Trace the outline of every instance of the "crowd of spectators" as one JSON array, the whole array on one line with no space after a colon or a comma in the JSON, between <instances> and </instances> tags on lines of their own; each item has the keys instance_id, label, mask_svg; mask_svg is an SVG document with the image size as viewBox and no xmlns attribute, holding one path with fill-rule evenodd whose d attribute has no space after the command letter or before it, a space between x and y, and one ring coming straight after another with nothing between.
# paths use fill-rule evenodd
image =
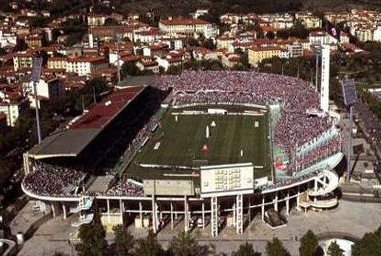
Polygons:
<instances>
[{"instance_id":1,"label":"crowd of spectators","mask_svg":"<svg viewBox=\"0 0 381 256\"><path fill-rule=\"evenodd\" d=\"M308 152L305 154L301 155L293 160L287 167L287 170L291 171L292 170L296 171L305 169L306 168L313 165L330 156L336 153L340 150L341 150L341 137L337 137L333 139L324 144L317 147L313 150Z\"/></svg>"},{"instance_id":2,"label":"crowd of spectators","mask_svg":"<svg viewBox=\"0 0 381 256\"><path fill-rule=\"evenodd\" d=\"M364 133L367 137L370 143L376 150L378 157L381 158L381 133L380 124L381 120L371 111L368 105L360 101L355 105L354 110L355 116L359 118L359 123Z\"/></svg>"},{"instance_id":3,"label":"crowd of spectators","mask_svg":"<svg viewBox=\"0 0 381 256\"><path fill-rule=\"evenodd\" d=\"M120 178L114 185L114 186L107 191L106 195L115 196L143 196L143 187L132 182L127 179L123 178Z\"/></svg>"},{"instance_id":4,"label":"crowd of spectators","mask_svg":"<svg viewBox=\"0 0 381 256\"><path fill-rule=\"evenodd\" d=\"M26 189L32 192L40 195L49 196L68 196L72 195L80 185L85 176L84 172L80 171L70 168L55 166L47 164L36 163L33 167L33 172L27 175L23 183Z\"/></svg>"},{"instance_id":5,"label":"crowd of spectators","mask_svg":"<svg viewBox=\"0 0 381 256\"><path fill-rule=\"evenodd\" d=\"M178 76L165 76L157 77L155 84L159 89L171 89L174 96L175 103L180 105L185 104L200 103L211 104L216 103L239 104L270 104L273 102L280 102L282 106L280 117L274 130L273 139L274 146L278 146L282 148L289 154L294 149L320 135L333 126L329 116L321 117L310 115L306 113L306 109L320 109L319 95L315 88L309 85L307 82L297 78L273 74L249 72L207 71L208 72L187 71Z\"/></svg>"}]
</instances>

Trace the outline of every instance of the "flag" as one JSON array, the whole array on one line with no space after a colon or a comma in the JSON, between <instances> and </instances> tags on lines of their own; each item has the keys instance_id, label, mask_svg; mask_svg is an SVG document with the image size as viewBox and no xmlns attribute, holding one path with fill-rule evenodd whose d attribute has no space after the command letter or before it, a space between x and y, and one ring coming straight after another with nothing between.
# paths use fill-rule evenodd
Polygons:
<instances>
[{"instance_id":1,"label":"flag","mask_svg":"<svg viewBox=\"0 0 381 256\"><path fill-rule=\"evenodd\" d=\"M202 152L209 152L209 148L207 144L204 144L202 148Z\"/></svg>"}]
</instances>

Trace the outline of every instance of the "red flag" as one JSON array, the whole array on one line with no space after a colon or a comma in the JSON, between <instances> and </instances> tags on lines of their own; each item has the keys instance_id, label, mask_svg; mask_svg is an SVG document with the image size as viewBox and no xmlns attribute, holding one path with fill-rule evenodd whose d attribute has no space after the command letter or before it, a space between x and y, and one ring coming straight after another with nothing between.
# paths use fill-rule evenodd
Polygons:
<instances>
[{"instance_id":1,"label":"red flag","mask_svg":"<svg viewBox=\"0 0 381 256\"><path fill-rule=\"evenodd\" d=\"M209 148L208 148L207 144L204 144L202 148L202 152L209 152Z\"/></svg>"}]
</instances>

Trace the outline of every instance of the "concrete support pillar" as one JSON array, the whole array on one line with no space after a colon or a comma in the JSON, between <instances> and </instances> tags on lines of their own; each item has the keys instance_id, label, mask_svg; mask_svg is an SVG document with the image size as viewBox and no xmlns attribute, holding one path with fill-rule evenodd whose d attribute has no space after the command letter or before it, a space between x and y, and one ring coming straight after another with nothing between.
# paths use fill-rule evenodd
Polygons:
<instances>
[{"instance_id":1,"label":"concrete support pillar","mask_svg":"<svg viewBox=\"0 0 381 256\"><path fill-rule=\"evenodd\" d=\"M286 213L288 216L290 212L289 199L290 201L289 191L287 192L286 205Z\"/></svg>"},{"instance_id":2,"label":"concrete support pillar","mask_svg":"<svg viewBox=\"0 0 381 256\"><path fill-rule=\"evenodd\" d=\"M66 205L62 203L62 205L63 219L66 220L67 218L67 214Z\"/></svg>"},{"instance_id":3,"label":"concrete support pillar","mask_svg":"<svg viewBox=\"0 0 381 256\"><path fill-rule=\"evenodd\" d=\"M139 217L142 224L143 222L142 223L143 220L143 207L142 202L139 202Z\"/></svg>"},{"instance_id":4,"label":"concrete support pillar","mask_svg":"<svg viewBox=\"0 0 381 256\"><path fill-rule=\"evenodd\" d=\"M233 204L233 208L232 206L233 212L233 224L235 228L236 225L236 217L237 219L236 210L236 204Z\"/></svg>"},{"instance_id":5,"label":"concrete support pillar","mask_svg":"<svg viewBox=\"0 0 381 256\"><path fill-rule=\"evenodd\" d=\"M278 211L278 193L275 194L274 203L274 210L277 211Z\"/></svg>"},{"instance_id":6,"label":"concrete support pillar","mask_svg":"<svg viewBox=\"0 0 381 256\"><path fill-rule=\"evenodd\" d=\"M109 199L106 199L107 206L107 210L108 222L112 221L111 220L110 213L110 203Z\"/></svg>"},{"instance_id":7,"label":"concrete support pillar","mask_svg":"<svg viewBox=\"0 0 381 256\"><path fill-rule=\"evenodd\" d=\"M120 206L120 215L121 223L123 223L123 219L124 207L124 203L122 199L121 198L119 202Z\"/></svg>"},{"instance_id":8,"label":"concrete support pillar","mask_svg":"<svg viewBox=\"0 0 381 256\"><path fill-rule=\"evenodd\" d=\"M205 229L205 205L203 201L202 204L202 228Z\"/></svg>"},{"instance_id":9,"label":"concrete support pillar","mask_svg":"<svg viewBox=\"0 0 381 256\"><path fill-rule=\"evenodd\" d=\"M173 209L173 204L171 201L170 206L170 212L171 224L171 228L173 231L174 227L174 220L173 211L174 207Z\"/></svg>"},{"instance_id":10,"label":"concrete support pillar","mask_svg":"<svg viewBox=\"0 0 381 256\"><path fill-rule=\"evenodd\" d=\"M297 198L297 206L296 207L297 211L300 211L300 187L298 187Z\"/></svg>"},{"instance_id":11,"label":"concrete support pillar","mask_svg":"<svg viewBox=\"0 0 381 256\"><path fill-rule=\"evenodd\" d=\"M155 197L156 196L152 195L152 210L151 212L153 232L156 233L158 231L157 228L157 207L155 199Z\"/></svg>"},{"instance_id":12,"label":"concrete support pillar","mask_svg":"<svg viewBox=\"0 0 381 256\"><path fill-rule=\"evenodd\" d=\"M249 221L250 223L252 219L251 216L252 218L251 213L251 197L249 200L248 209Z\"/></svg>"},{"instance_id":13,"label":"concrete support pillar","mask_svg":"<svg viewBox=\"0 0 381 256\"><path fill-rule=\"evenodd\" d=\"M58 215L58 211L57 213L56 208L53 202L51 202L50 206L51 206L53 217L54 218Z\"/></svg>"},{"instance_id":14,"label":"concrete support pillar","mask_svg":"<svg viewBox=\"0 0 381 256\"><path fill-rule=\"evenodd\" d=\"M184 231L187 232L188 232L189 228L189 215L188 217L189 212L187 211L189 211L188 207L187 196L184 196Z\"/></svg>"}]
</instances>

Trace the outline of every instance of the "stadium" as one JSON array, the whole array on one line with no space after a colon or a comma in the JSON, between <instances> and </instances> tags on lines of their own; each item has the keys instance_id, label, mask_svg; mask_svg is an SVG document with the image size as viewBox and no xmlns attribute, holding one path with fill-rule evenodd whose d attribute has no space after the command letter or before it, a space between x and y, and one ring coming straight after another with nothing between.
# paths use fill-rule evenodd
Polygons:
<instances>
[{"instance_id":1,"label":"stadium","mask_svg":"<svg viewBox=\"0 0 381 256\"><path fill-rule=\"evenodd\" d=\"M217 236L225 224L234 228L237 233L243 233L244 228L254 215L259 214L263 220L275 227L285 223L292 207L299 209L329 209L337 206L339 200L334 192L338 185L339 178L334 169L343 158L341 134L336 127L338 116L335 112L323 112L320 108L320 93L311 84L297 78L272 74L250 72L206 71L202 72L186 71L180 75L149 77L132 77L122 86L117 87L100 102L69 123L66 128L50 135L24 155L25 178L21 186L25 194L36 200L36 205L44 212L50 207L54 216L77 215L79 220L71 224L76 227L92 221L95 205L101 213L101 219L105 226L126 223L133 217L136 228L149 228L158 233L166 224L173 228L175 219L183 219L185 232L196 226L203 229L210 229L211 236Z\"/></svg>"}]
</instances>

